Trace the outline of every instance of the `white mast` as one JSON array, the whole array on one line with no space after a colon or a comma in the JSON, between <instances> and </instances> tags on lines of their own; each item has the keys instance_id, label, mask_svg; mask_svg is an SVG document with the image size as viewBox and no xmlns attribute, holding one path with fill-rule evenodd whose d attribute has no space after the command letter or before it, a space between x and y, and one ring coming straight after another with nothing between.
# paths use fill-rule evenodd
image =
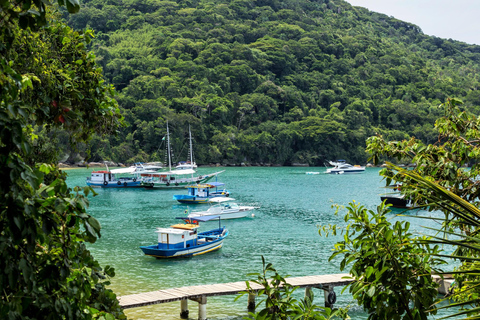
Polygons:
<instances>
[{"instance_id":1,"label":"white mast","mask_svg":"<svg viewBox=\"0 0 480 320\"><path fill-rule=\"evenodd\" d=\"M171 171L171 157L170 146L169 133L168 120L167 122L167 147L168 157L169 167L169 171Z\"/></svg>"},{"instance_id":2,"label":"white mast","mask_svg":"<svg viewBox=\"0 0 480 320\"><path fill-rule=\"evenodd\" d=\"M190 162L192 170L194 168L193 157L192 140L190 126L189 124L189 132L190 148Z\"/></svg>"}]
</instances>

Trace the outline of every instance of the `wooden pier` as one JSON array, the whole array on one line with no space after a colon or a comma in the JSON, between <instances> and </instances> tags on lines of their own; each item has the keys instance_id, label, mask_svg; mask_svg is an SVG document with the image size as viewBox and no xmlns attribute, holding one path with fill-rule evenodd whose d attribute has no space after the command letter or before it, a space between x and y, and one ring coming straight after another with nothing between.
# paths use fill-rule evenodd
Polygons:
<instances>
[{"instance_id":1,"label":"wooden pier","mask_svg":"<svg viewBox=\"0 0 480 320\"><path fill-rule=\"evenodd\" d=\"M118 298L121 307L124 309L177 301L181 302L181 310L180 314L182 318L188 318L188 299L199 303L199 320L206 320L206 305L208 296L236 295L247 290L245 280L238 282L192 286L154 291L149 292L122 296ZM305 288L305 295L309 295L312 288L324 289L325 307L332 307L336 300L334 289L337 286L344 286L353 281L349 274L331 274L329 275L318 275L286 278L287 283L295 287ZM436 282L440 283L439 294L448 294L453 281L450 277L444 278L437 276L433 276ZM255 294L249 294L248 299L248 309L252 311L255 307ZM256 293L264 287L250 281L251 287Z\"/></svg>"},{"instance_id":2,"label":"wooden pier","mask_svg":"<svg viewBox=\"0 0 480 320\"><path fill-rule=\"evenodd\" d=\"M239 282L192 286L154 291L150 292L127 295L119 297L120 306L124 309L177 301L181 301L181 310L180 315L185 319L188 315L188 299L199 303L199 320L206 320L206 305L208 296L236 295L247 290L245 281ZM313 288L323 289L325 292L325 306L332 306L336 299L334 289L335 286L344 286L352 281L349 274L332 274L328 275L320 275L286 278L287 283L295 287L306 288L306 295ZM248 307L250 310L255 308L255 294L249 294L248 301ZM250 281L251 288L256 292L264 287Z\"/></svg>"}]
</instances>

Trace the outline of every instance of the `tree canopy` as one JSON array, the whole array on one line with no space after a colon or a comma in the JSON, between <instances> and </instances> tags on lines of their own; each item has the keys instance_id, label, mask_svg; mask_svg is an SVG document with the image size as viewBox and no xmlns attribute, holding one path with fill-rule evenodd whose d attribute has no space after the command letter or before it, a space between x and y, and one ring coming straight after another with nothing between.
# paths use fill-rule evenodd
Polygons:
<instances>
[{"instance_id":1,"label":"tree canopy","mask_svg":"<svg viewBox=\"0 0 480 320\"><path fill-rule=\"evenodd\" d=\"M121 116L116 101L111 97L112 87L105 84L100 68L96 65L94 54L85 49L92 36L92 31L77 32L59 20L59 16L42 1L3 2L0 14L0 261L0 319L62 319L125 318L114 293L106 287L109 277L114 275L114 270L107 266L103 269L86 248L85 242L94 242L100 235L100 223L87 213L89 188L69 188L65 181L66 175L57 168L57 153L43 150L41 138L35 133L42 131L52 135L56 129L68 134L67 145L86 142L93 133L112 132L121 124ZM72 13L80 8L75 0L58 1Z\"/></svg>"},{"instance_id":2,"label":"tree canopy","mask_svg":"<svg viewBox=\"0 0 480 320\"><path fill-rule=\"evenodd\" d=\"M441 115L435 106L454 96L463 99L465 107L477 112L479 103L478 79L480 47L424 35L418 26L358 7L353 7L343 0L292 1L197 0L193 1L86 0L79 14L68 16L68 24L77 29L90 28L96 29L96 39L91 45L109 83L113 84L120 93L117 100L128 125L114 137L93 139L91 160L110 160L121 162L164 160L156 151L166 130L166 120L170 124L177 161L187 158L179 152L187 142L189 123L192 128L196 161L200 163L267 163L287 165L298 162L319 165L330 159L345 158L351 162L366 163L368 156L365 151L365 139L378 133L392 141L414 136L425 143L433 143L437 135L432 123Z\"/></svg>"}]
</instances>

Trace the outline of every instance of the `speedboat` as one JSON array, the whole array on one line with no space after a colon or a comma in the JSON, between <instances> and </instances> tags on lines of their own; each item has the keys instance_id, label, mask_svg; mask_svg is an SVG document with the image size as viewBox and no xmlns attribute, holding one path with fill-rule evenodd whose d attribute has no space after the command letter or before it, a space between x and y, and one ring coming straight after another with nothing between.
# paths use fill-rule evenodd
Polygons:
<instances>
[{"instance_id":1,"label":"speedboat","mask_svg":"<svg viewBox=\"0 0 480 320\"><path fill-rule=\"evenodd\" d=\"M224 188L219 190L219 187L222 187L226 184L219 182L212 182L209 183L190 185L186 187L188 190L186 195L174 195L172 199L179 201L180 203L195 204L205 203L209 203L212 198L221 197L229 197L230 194L229 191Z\"/></svg>"},{"instance_id":2,"label":"speedboat","mask_svg":"<svg viewBox=\"0 0 480 320\"><path fill-rule=\"evenodd\" d=\"M147 255L160 258L189 257L202 254L220 249L222 247L224 239L228 236L228 231L226 227L221 227L220 216L216 216L200 217L193 219L182 217L176 219L181 219L186 222L173 225L168 228L157 228L155 232L158 236L158 243L150 246L139 246L146 256ZM208 231L198 232L199 223L215 219L219 219L219 227Z\"/></svg>"},{"instance_id":3,"label":"speedboat","mask_svg":"<svg viewBox=\"0 0 480 320\"><path fill-rule=\"evenodd\" d=\"M365 166L361 166L348 164L345 160L338 160L336 161L329 161L329 164L334 167L332 168L328 168L325 173L330 174L335 174L354 173L361 173L365 171Z\"/></svg>"},{"instance_id":4,"label":"speedboat","mask_svg":"<svg viewBox=\"0 0 480 320\"><path fill-rule=\"evenodd\" d=\"M259 207L240 205L231 201L235 200L231 198L215 198L210 200L211 203L217 203L211 206L208 210L202 211L193 211L188 214L188 218L196 219L200 217L205 217L218 215L223 219L230 219L243 218L247 216L250 212Z\"/></svg>"}]
</instances>

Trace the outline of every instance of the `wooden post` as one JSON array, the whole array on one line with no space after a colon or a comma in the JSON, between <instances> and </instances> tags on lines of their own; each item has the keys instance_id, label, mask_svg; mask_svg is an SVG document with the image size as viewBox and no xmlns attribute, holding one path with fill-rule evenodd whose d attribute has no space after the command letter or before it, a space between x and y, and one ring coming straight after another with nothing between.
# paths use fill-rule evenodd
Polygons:
<instances>
[{"instance_id":1,"label":"wooden post","mask_svg":"<svg viewBox=\"0 0 480 320\"><path fill-rule=\"evenodd\" d=\"M250 293L249 292L248 299L248 303L247 307L249 311L254 311L255 309L255 300L256 294Z\"/></svg>"},{"instance_id":2,"label":"wooden post","mask_svg":"<svg viewBox=\"0 0 480 320\"><path fill-rule=\"evenodd\" d=\"M188 319L189 312L188 307L188 300L186 299L182 299L181 302L181 308L180 317L183 319Z\"/></svg>"},{"instance_id":3,"label":"wooden post","mask_svg":"<svg viewBox=\"0 0 480 320\"><path fill-rule=\"evenodd\" d=\"M191 300L198 302L199 306L198 315L198 320L207 320L206 311L207 297L204 295L200 296L202 297L196 298L192 298Z\"/></svg>"}]
</instances>

